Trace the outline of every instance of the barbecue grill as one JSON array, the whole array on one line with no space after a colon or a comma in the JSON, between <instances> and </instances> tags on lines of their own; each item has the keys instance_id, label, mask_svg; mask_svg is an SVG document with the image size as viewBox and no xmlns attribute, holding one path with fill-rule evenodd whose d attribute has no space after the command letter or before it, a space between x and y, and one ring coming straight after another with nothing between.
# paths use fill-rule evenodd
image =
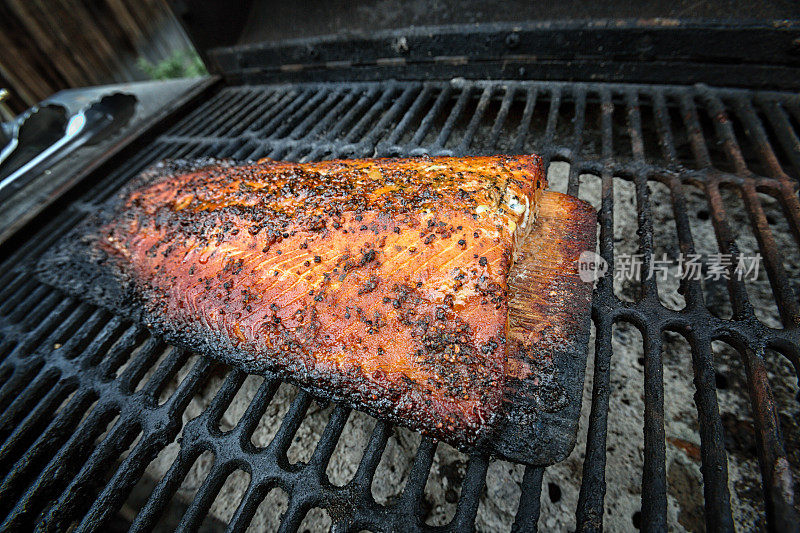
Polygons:
<instances>
[{"instance_id":1,"label":"barbecue grill","mask_svg":"<svg viewBox=\"0 0 800 533\"><path fill-rule=\"evenodd\" d=\"M733 530L734 525L788 531L800 528L796 480L800 471L797 378L800 367L800 202L797 195L800 176L800 25L792 22L769 23L653 21L455 25L267 42L240 13L219 19L217 40L207 29L216 5L178 13L217 76L200 85L158 124L115 147L89 169L76 169L79 182L3 245L0 292L0 528L60 530L246 528L250 525L293 531L324 525L334 531L467 531L504 523L516 532L567 527L585 531L613 528ZM465 456L434 441L334 405L325 405L267 375L263 380L162 343L145 329L41 284L30 275L37 257L147 165L165 158L211 157L308 161L328 158L497 154L542 154L554 188L593 202L598 209L598 251L613 272L623 254L640 254L644 273L660 258L701 254L707 273L709 255L730 254L729 276L701 280L651 277L629 283L608 275L597 280L593 303L593 339L578 444L565 465L520 468L479 455ZM757 253L762 259L760 276L739 280L732 272L738 258Z\"/></svg>"}]
</instances>

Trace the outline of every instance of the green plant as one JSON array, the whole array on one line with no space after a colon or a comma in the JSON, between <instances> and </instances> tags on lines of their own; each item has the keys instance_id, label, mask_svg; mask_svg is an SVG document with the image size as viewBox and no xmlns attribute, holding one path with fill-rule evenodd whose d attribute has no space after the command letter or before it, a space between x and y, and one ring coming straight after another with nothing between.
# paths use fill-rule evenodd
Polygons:
<instances>
[{"instance_id":1,"label":"green plant","mask_svg":"<svg viewBox=\"0 0 800 533\"><path fill-rule=\"evenodd\" d=\"M176 50L169 57L154 64L144 58L139 58L136 65L150 78L154 80L200 76L208 73L206 68L196 51L192 50Z\"/></svg>"}]
</instances>

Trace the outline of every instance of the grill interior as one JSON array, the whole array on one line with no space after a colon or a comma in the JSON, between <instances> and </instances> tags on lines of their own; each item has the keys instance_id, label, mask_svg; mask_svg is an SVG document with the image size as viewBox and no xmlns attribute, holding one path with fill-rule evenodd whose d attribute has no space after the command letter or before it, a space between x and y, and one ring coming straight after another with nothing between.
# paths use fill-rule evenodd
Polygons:
<instances>
[{"instance_id":1,"label":"grill interior","mask_svg":"<svg viewBox=\"0 0 800 533\"><path fill-rule=\"evenodd\" d=\"M795 94L678 86L454 80L450 82L375 82L224 87L109 174L97 175L79 198L63 206L3 263L0 290L0 528L97 529L101 527L243 529L249 525L291 531L328 527L336 531L488 531L499 524L520 531L557 528L589 530L626 527L730 529L734 523L786 530L797 527L798 507L794 498L800 453L798 422L800 215L796 182L800 176L800 98ZM545 469L520 467L457 451L339 406L319 405L312 396L267 377L263 380L163 344L143 329L42 285L31 277L31 261L144 167L163 158L218 157L307 161L325 158L516 153L542 154L554 189L587 199L598 208L599 253L612 265L621 254L641 253L645 273L654 259L695 253L763 256L761 275L755 280L679 281L677 274L633 283L602 277L594 293L592 346L577 447L567 462Z\"/></svg>"}]
</instances>

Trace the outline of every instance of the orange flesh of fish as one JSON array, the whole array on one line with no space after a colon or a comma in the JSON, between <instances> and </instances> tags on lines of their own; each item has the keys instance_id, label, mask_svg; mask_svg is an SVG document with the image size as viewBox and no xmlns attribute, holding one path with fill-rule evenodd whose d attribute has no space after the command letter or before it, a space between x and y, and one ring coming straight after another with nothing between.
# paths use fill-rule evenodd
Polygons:
<instances>
[{"instance_id":1,"label":"orange flesh of fish","mask_svg":"<svg viewBox=\"0 0 800 533\"><path fill-rule=\"evenodd\" d=\"M545 182L537 156L499 157L332 161L307 164L280 163L266 160L243 166L219 164L198 169L164 168L152 172L125 190L112 220L101 229L102 246L122 274L132 279L151 327L203 338L221 356L248 369L268 369L385 418L469 445L486 436L501 407L507 360L508 276L514 260L515 241L531 227Z\"/></svg>"}]
</instances>

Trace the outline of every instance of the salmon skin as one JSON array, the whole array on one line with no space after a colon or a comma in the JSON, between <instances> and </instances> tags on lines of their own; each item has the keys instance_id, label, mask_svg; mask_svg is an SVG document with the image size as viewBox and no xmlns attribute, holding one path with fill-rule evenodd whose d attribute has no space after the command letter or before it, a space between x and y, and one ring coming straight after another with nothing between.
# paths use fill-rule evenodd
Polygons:
<instances>
[{"instance_id":1,"label":"salmon skin","mask_svg":"<svg viewBox=\"0 0 800 533\"><path fill-rule=\"evenodd\" d=\"M493 429L503 416L507 362L508 278L516 254L515 244L530 234L545 181L539 156L498 157L347 160L300 164L267 160L244 164L215 160L162 162L141 174L43 261L40 271L44 279L140 321L167 340L255 373L274 373L318 394L443 440L467 450L489 449Z\"/></svg>"}]
</instances>

